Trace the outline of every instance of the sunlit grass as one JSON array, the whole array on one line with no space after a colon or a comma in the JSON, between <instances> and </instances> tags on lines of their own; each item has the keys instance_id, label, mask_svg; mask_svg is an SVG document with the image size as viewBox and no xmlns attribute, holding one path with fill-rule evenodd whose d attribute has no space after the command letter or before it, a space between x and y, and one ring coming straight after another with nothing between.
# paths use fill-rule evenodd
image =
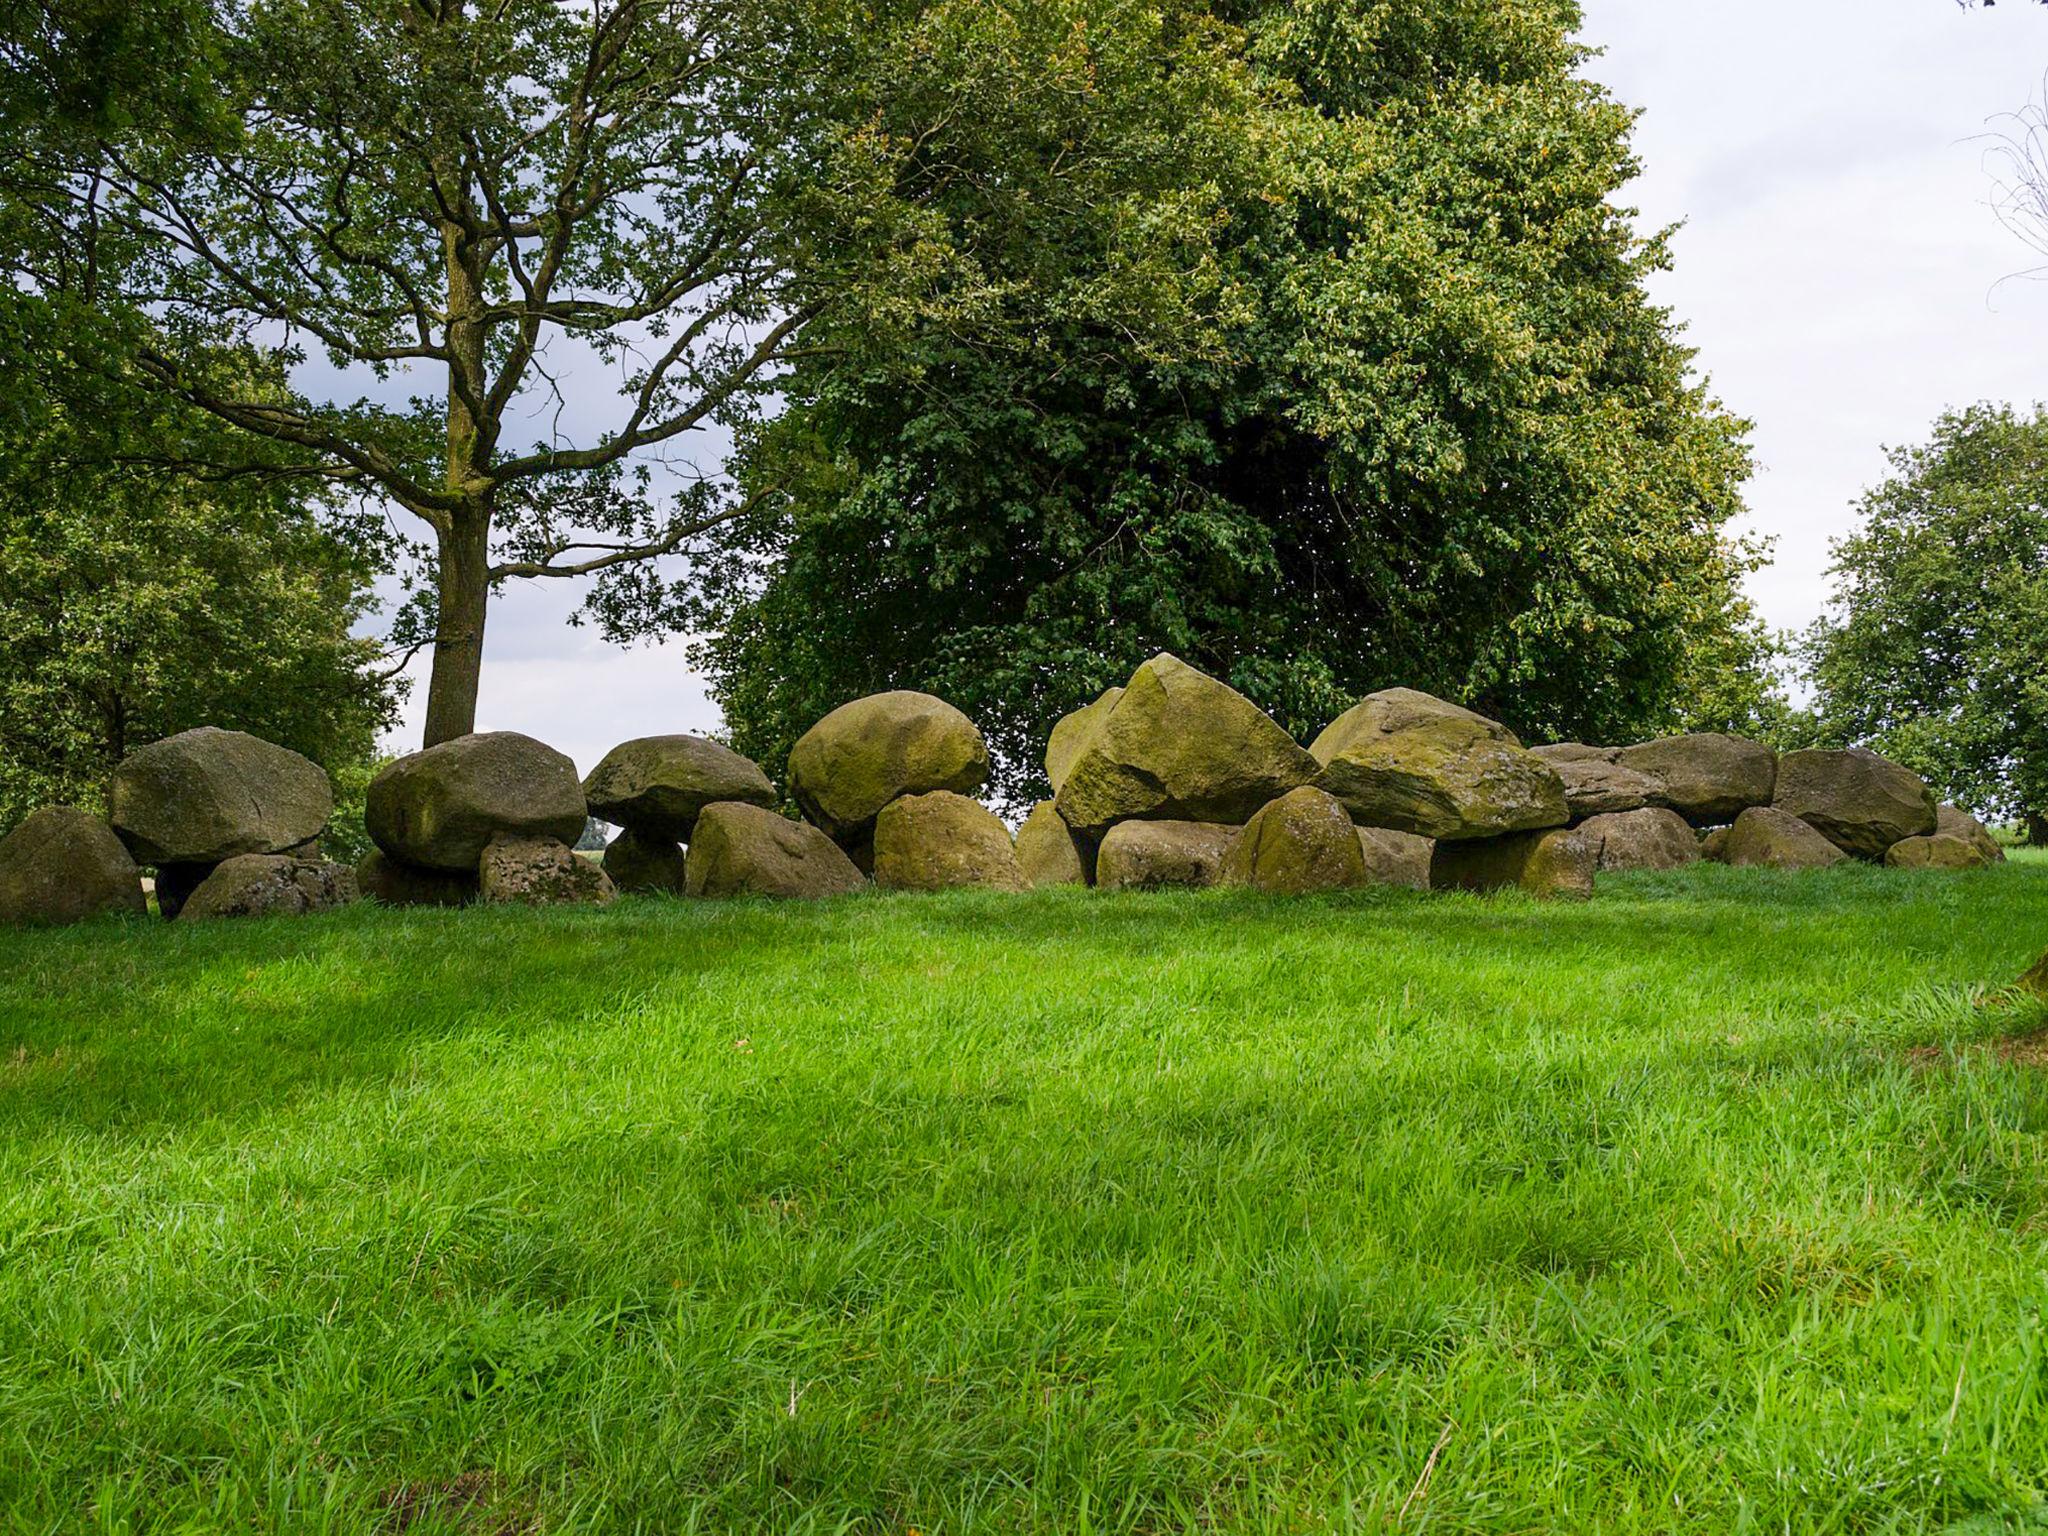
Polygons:
<instances>
[{"instance_id":1,"label":"sunlit grass","mask_svg":"<svg viewBox=\"0 0 2048 1536\"><path fill-rule=\"evenodd\" d=\"M2048 944L2048 863L2025 860L1966 876L1697 870L1610 882L1585 906L1388 892L1297 903L1228 895L859 898L815 906L632 901L607 912L349 912L317 920L0 935L0 1524L13 1530L513 1531L2020 1530L2048 1491L2048 1082L1975 1043L2048 1023L2001 989Z\"/></svg>"}]
</instances>

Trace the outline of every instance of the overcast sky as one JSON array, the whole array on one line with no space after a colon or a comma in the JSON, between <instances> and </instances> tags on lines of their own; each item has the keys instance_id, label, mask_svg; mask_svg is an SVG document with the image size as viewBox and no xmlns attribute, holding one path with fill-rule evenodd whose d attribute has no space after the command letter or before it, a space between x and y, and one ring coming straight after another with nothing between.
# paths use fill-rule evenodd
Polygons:
<instances>
[{"instance_id":1,"label":"overcast sky","mask_svg":"<svg viewBox=\"0 0 2048 1536\"><path fill-rule=\"evenodd\" d=\"M1759 474L1749 489L1750 529L1776 539L1775 563L1751 584L1768 622L1803 627L1825 606L1829 541L1852 525L1855 498L1884 473L1883 446L1915 441L1943 408L1984 398L2029 403L2048 398L2048 284L2001 280L2030 266L2030 254L1989 213L1981 134L1988 119L2039 96L2048 67L2048 8L2015 3L1965 14L1948 0L1720 0L1586 0L1586 40L1607 50L1590 72L1643 114L1636 139L1645 174L1629 193L1649 224L1681 223L1674 271L1658 281L1657 295L1687 327L1701 367L1728 406L1754 421ZM713 729L720 718L676 643L620 650L565 622L576 595L561 583L509 588L490 618L478 728L522 730L556 744L587 770L614 743L639 734ZM422 700L417 696L396 741L415 744Z\"/></svg>"}]
</instances>

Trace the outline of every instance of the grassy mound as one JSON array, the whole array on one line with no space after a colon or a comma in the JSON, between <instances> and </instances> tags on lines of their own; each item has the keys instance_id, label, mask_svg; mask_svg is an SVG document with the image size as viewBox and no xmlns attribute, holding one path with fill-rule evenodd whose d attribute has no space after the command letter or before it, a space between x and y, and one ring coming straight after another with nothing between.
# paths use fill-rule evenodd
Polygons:
<instances>
[{"instance_id":1,"label":"grassy mound","mask_svg":"<svg viewBox=\"0 0 2048 1536\"><path fill-rule=\"evenodd\" d=\"M11 1530L517 1531L1898 1530L2019 1528L2048 1488L2048 1081L2028 1053L1981 1048L2048 1025L2038 1005L1994 993L2048 946L2048 862L1972 874L1688 872L1611 881L1585 906L1390 893L1288 903L1240 896L851 898L818 906L631 901L609 912L347 912L328 919L1 935L0 1524Z\"/></svg>"}]
</instances>

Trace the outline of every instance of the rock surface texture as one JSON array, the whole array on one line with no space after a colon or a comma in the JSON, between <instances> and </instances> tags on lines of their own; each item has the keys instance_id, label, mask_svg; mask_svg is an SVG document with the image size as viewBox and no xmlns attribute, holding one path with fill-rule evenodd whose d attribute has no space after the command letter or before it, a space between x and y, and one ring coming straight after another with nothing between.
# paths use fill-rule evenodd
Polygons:
<instances>
[{"instance_id":1,"label":"rock surface texture","mask_svg":"<svg viewBox=\"0 0 2048 1536\"><path fill-rule=\"evenodd\" d=\"M654 836L647 836L628 828L606 847L602 860L603 870L620 892L682 894L686 887L686 864L684 852L677 842Z\"/></svg>"},{"instance_id":2,"label":"rock surface texture","mask_svg":"<svg viewBox=\"0 0 2048 1536\"><path fill-rule=\"evenodd\" d=\"M1524 748L1510 730L1471 711L1417 691L1397 688L1374 694L1337 719L1320 734L1310 749L1321 769L1315 783L1341 800L1359 825L1391 828L1441 840L1486 839L1513 832L1562 826L1570 817L1563 782L1551 765Z\"/></svg>"},{"instance_id":3,"label":"rock surface texture","mask_svg":"<svg viewBox=\"0 0 2048 1536\"><path fill-rule=\"evenodd\" d=\"M302 916L336 909L357 900L358 890L352 869L330 861L301 859L286 855L247 854L228 859L216 867L182 905L178 921L265 916Z\"/></svg>"},{"instance_id":4,"label":"rock surface texture","mask_svg":"<svg viewBox=\"0 0 2048 1536\"><path fill-rule=\"evenodd\" d=\"M1595 868L1592 847L1577 830L1553 829L1518 833L1492 839L1437 842L1430 871L1432 889L1486 891L1514 888L1543 899L1585 899L1593 895Z\"/></svg>"},{"instance_id":5,"label":"rock surface texture","mask_svg":"<svg viewBox=\"0 0 2048 1536\"><path fill-rule=\"evenodd\" d=\"M1063 717L1054 725L1048 741L1044 761L1047 777L1056 795L1073 764L1094 739L1109 714L1125 692L1123 686L1109 688L1092 703Z\"/></svg>"},{"instance_id":6,"label":"rock surface texture","mask_svg":"<svg viewBox=\"0 0 2048 1536\"><path fill-rule=\"evenodd\" d=\"M1594 816L1577 827L1593 848L1596 869L1603 872L1652 871L1668 870L1698 861L1702 857L1699 838L1689 823L1679 813L1659 807Z\"/></svg>"},{"instance_id":7,"label":"rock surface texture","mask_svg":"<svg viewBox=\"0 0 2048 1536\"><path fill-rule=\"evenodd\" d=\"M845 852L819 828L781 816L774 811L743 803L720 803L704 808L688 853L686 887L691 897L761 896L783 898L819 898L859 891L867 882Z\"/></svg>"},{"instance_id":8,"label":"rock surface texture","mask_svg":"<svg viewBox=\"0 0 2048 1536\"><path fill-rule=\"evenodd\" d=\"M1063 777L1055 802L1061 815L1082 834L1098 837L1119 822L1137 819L1241 824L1266 803L1309 781L1317 765L1283 729L1243 695L1166 653L1143 664L1083 743Z\"/></svg>"},{"instance_id":9,"label":"rock surface texture","mask_svg":"<svg viewBox=\"0 0 2048 1536\"><path fill-rule=\"evenodd\" d=\"M1730 823L1746 809L1771 805L1778 771L1777 755L1767 746L1719 733L1703 733L1666 738L1618 750L1615 763L1656 783L1648 804L1675 811L1696 827L1707 827Z\"/></svg>"},{"instance_id":10,"label":"rock surface texture","mask_svg":"<svg viewBox=\"0 0 2048 1536\"><path fill-rule=\"evenodd\" d=\"M512 732L489 732L454 739L392 762L371 781L366 798L366 825L373 842L391 857L420 867L455 872L474 871L488 843L499 833L552 839L571 846L583 835L587 805L571 759L538 741Z\"/></svg>"},{"instance_id":11,"label":"rock surface texture","mask_svg":"<svg viewBox=\"0 0 2048 1536\"><path fill-rule=\"evenodd\" d=\"M1354 888L1366 882L1367 872L1359 835L1342 803L1325 791L1305 785L1273 801L1257 812L1231 845L1220 866L1219 883L1253 888L1273 894L1302 894Z\"/></svg>"},{"instance_id":12,"label":"rock surface texture","mask_svg":"<svg viewBox=\"0 0 2048 1536\"><path fill-rule=\"evenodd\" d=\"M1880 860L1892 845L1907 838L1932 834L1938 826L1938 808L1932 792L1916 773L1871 751L1854 748L1844 750L1810 749L1785 754L1780 763L1773 806L1808 823L1844 852L1865 860Z\"/></svg>"},{"instance_id":13,"label":"rock surface texture","mask_svg":"<svg viewBox=\"0 0 2048 1536\"><path fill-rule=\"evenodd\" d=\"M280 853L318 837L333 812L332 788L325 770L301 755L242 732L202 727L154 742L129 755L114 772L109 791L110 820L137 860L149 864L184 863L212 865L243 853Z\"/></svg>"},{"instance_id":14,"label":"rock surface texture","mask_svg":"<svg viewBox=\"0 0 2048 1536\"><path fill-rule=\"evenodd\" d=\"M1755 807L1743 812L1721 838L1713 856L1731 866L1802 870L1825 868L1840 863L1848 856L1807 823L1784 811L1769 807Z\"/></svg>"},{"instance_id":15,"label":"rock surface texture","mask_svg":"<svg viewBox=\"0 0 2048 1536\"><path fill-rule=\"evenodd\" d=\"M106 914L144 914L147 909L140 871L128 849L105 821L73 807L55 806L33 812L0 842L0 924L67 925Z\"/></svg>"},{"instance_id":16,"label":"rock surface texture","mask_svg":"<svg viewBox=\"0 0 2048 1536\"><path fill-rule=\"evenodd\" d=\"M1959 838L1976 848L1985 863L2002 863L2007 861L2005 850L1978 819L1955 806L1945 805L1937 807L1936 834Z\"/></svg>"},{"instance_id":17,"label":"rock surface texture","mask_svg":"<svg viewBox=\"0 0 2048 1536\"><path fill-rule=\"evenodd\" d=\"M1967 840L1946 834L1936 834L1903 839L1887 849L1883 862L1889 867L1905 869L1963 870L1983 867L1992 862Z\"/></svg>"},{"instance_id":18,"label":"rock surface texture","mask_svg":"<svg viewBox=\"0 0 2048 1536\"><path fill-rule=\"evenodd\" d=\"M1217 884L1224 857L1241 831L1236 825L1185 821L1134 821L1117 824L1104 836L1097 858L1096 885L1105 890L1175 887L1201 888Z\"/></svg>"},{"instance_id":19,"label":"rock surface texture","mask_svg":"<svg viewBox=\"0 0 2048 1536\"><path fill-rule=\"evenodd\" d=\"M775 804L774 788L758 764L725 746L700 736L681 734L640 738L621 744L606 755L582 784L589 814L655 841L687 843L704 806L720 802L751 803L770 808Z\"/></svg>"},{"instance_id":20,"label":"rock surface texture","mask_svg":"<svg viewBox=\"0 0 2048 1536\"><path fill-rule=\"evenodd\" d=\"M1025 881L1034 888L1091 884L1094 860L1089 845L1077 836L1058 813L1053 801L1040 801L1021 824L1015 837L1015 857Z\"/></svg>"},{"instance_id":21,"label":"rock surface texture","mask_svg":"<svg viewBox=\"0 0 2048 1536\"><path fill-rule=\"evenodd\" d=\"M878 888L905 891L935 891L970 887L1015 892L1029 888L1018 864L1011 835L1001 821L979 802L947 790L900 797L881 809L874 831L874 878Z\"/></svg>"},{"instance_id":22,"label":"rock surface texture","mask_svg":"<svg viewBox=\"0 0 2048 1536\"><path fill-rule=\"evenodd\" d=\"M479 858L480 895L484 902L543 906L584 904L607 905L617 898L616 886L597 864L577 855L568 843L556 838L501 832L493 836Z\"/></svg>"},{"instance_id":23,"label":"rock surface texture","mask_svg":"<svg viewBox=\"0 0 2048 1536\"><path fill-rule=\"evenodd\" d=\"M986 782L991 766L986 744L972 721L955 707L929 694L897 690L856 700L834 710L797 740L789 757L791 793L809 820L843 845L865 841L883 807L901 795L945 791L968 795Z\"/></svg>"},{"instance_id":24,"label":"rock surface texture","mask_svg":"<svg viewBox=\"0 0 2048 1536\"><path fill-rule=\"evenodd\" d=\"M1658 780L1618 762L1621 749L1569 743L1531 748L1531 752L1554 770L1563 784L1569 813L1575 821L1598 815L1624 813L1649 807L1661 787Z\"/></svg>"},{"instance_id":25,"label":"rock surface texture","mask_svg":"<svg viewBox=\"0 0 2048 1536\"><path fill-rule=\"evenodd\" d=\"M1430 872L1434 849L1434 840L1389 829L1360 827L1356 829L1365 866L1367 884L1397 886L1423 891L1430 890Z\"/></svg>"}]
</instances>

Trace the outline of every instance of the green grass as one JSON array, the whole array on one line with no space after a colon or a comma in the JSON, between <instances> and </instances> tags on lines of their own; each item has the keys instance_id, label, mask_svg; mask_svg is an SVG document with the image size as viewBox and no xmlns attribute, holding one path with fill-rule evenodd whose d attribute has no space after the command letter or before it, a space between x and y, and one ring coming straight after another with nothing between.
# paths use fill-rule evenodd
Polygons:
<instances>
[{"instance_id":1,"label":"green grass","mask_svg":"<svg viewBox=\"0 0 2048 1536\"><path fill-rule=\"evenodd\" d=\"M2042 1529L2048 1453L2048 1078L1976 1044L2048 1023L2001 989L2048 944L2048 862L1971 874L1691 872L1611 881L1585 906L1384 892L1292 903L1241 896L860 898L816 906L630 901L609 912L347 912L324 919L0 935L0 1523L7 1531L1910 1531Z\"/></svg>"}]
</instances>

